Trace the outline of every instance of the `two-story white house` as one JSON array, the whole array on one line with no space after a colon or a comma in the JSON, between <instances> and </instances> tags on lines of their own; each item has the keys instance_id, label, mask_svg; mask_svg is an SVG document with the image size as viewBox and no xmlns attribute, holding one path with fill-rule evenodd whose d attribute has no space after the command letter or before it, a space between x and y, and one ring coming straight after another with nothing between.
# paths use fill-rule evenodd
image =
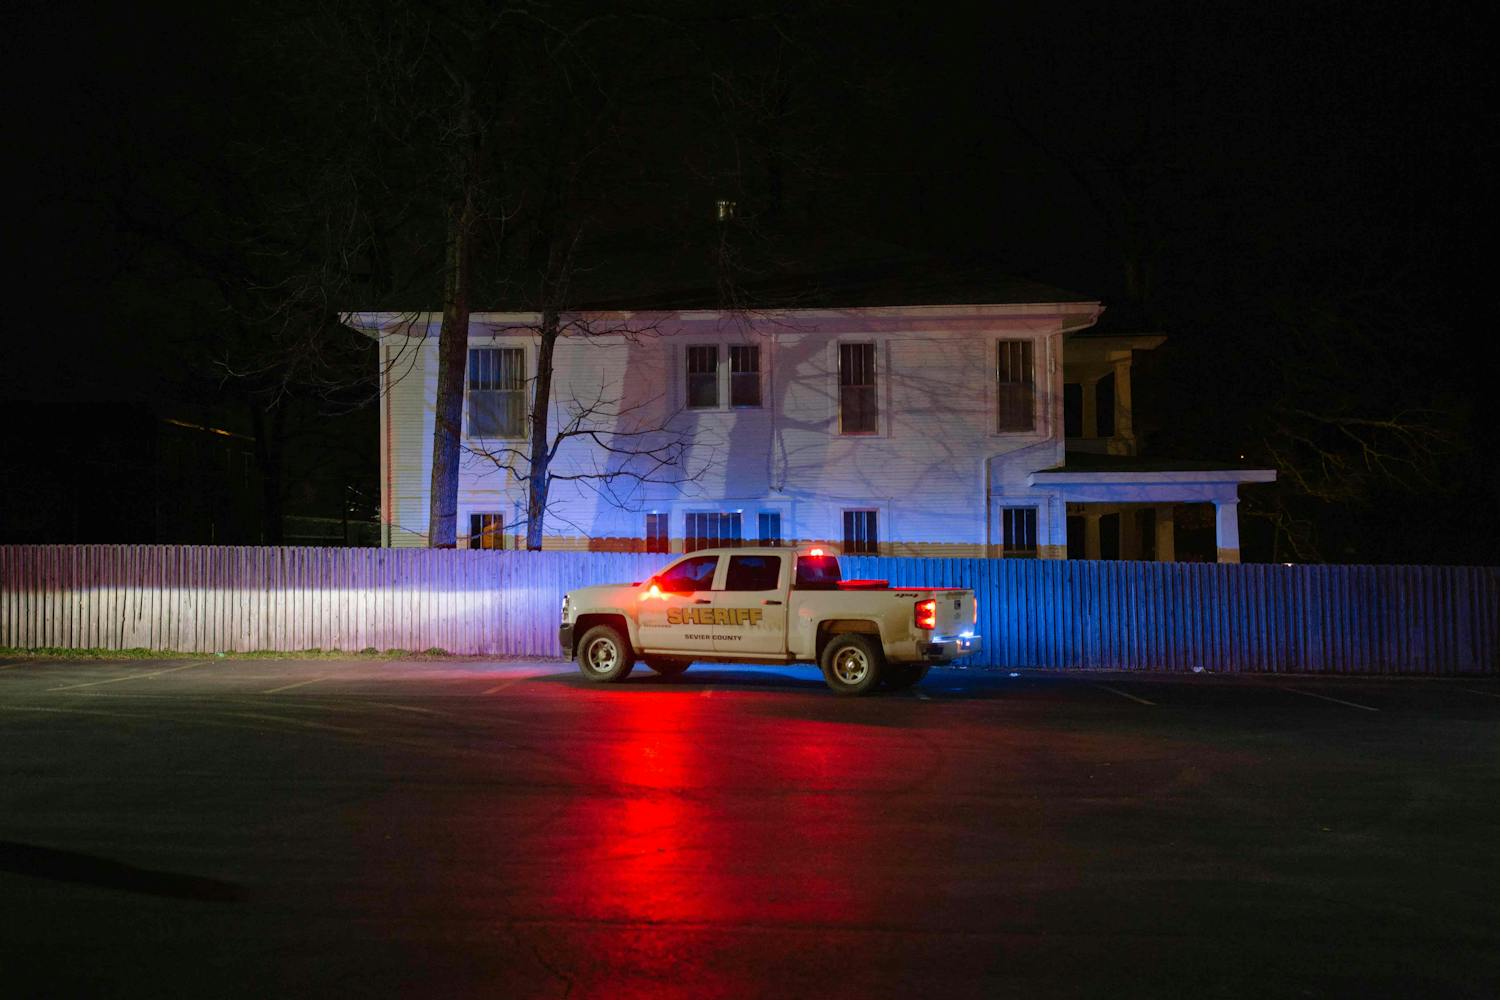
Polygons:
<instances>
[{"instance_id":1,"label":"two-story white house","mask_svg":"<svg viewBox=\"0 0 1500 1000\"><path fill-rule=\"evenodd\" d=\"M785 309L750 314L715 310L613 311L587 314L591 334L571 331L557 342L549 432L576 425L582 407L601 434L568 438L557 450L546 518L544 548L676 552L710 545L821 542L845 553L981 557L1173 559L1172 509L1179 503L1214 504L1220 561L1239 561L1237 493L1241 483L1271 481L1273 472L1196 463L1142 464L1135 456L1129 379L1132 352L1157 347L1160 337L1103 337L1086 334L1102 313L1101 303L1030 291L1026 301ZM503 465L528 449L527 415L536 363L538 316L522 313L476 313L471 317L459 501L460 546L525 547L526 489ZM350 313L347 324L378 340L383 384L380 419L382 541L387 547L426 545L440 313ZM682 446L674 464L644 477L593 478L635 460L625 453L674 441Z\"/></svg>"}]
</instances>

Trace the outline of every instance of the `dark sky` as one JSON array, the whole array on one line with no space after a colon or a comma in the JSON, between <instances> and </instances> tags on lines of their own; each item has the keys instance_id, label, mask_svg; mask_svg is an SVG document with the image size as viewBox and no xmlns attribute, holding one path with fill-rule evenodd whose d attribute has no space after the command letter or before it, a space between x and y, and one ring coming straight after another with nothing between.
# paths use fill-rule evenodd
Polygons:
<instances>
[{"instance_id":1,"label":"dark sky","mask_svg":"<svg viewBox=\"0 0 1500 1000\"><path fill-rule=\"evenodd\" d=\"M1446 5L1292 5L1142 4L989 4L940 10L893 3L837 7L818 24L827 77L867 86L858 114L822 109L858 127L836 138L837 179L818 196L842 202L840 224L862 237L935 254L984 253L1025 275L1124 304L1123 246L1146 244L1160 316L1202 316L1230 283L1279 280L1287 271L1342 282L1392 279L1459 319L1472 251L1463 234L1484 206L1476 200L1483 165L1493 161L1494 133L1482 97L1493 80L1462 11ZM97 197L104 182L145 147L169 162L176 148L228 141L213 131L214 107L230 98L234 44L227 20L108 5L49 3L10 4L4 33L10 185L11 299L29 318L0 385L10 395L75 380L92 392L171 362L112 321L111 281L130 261L131 241L113 231ZM179 293L164 280L163 299Z\"/></svg>"}]
</instances>

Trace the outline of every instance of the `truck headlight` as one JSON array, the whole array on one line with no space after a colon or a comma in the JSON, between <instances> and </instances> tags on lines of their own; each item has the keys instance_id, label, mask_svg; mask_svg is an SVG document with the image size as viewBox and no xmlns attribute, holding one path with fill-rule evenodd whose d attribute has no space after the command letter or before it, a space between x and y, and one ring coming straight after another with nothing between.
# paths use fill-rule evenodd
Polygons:
<instances>
[{"instance_id":1,"label":"truck headlight","mask_svg":"<svg viewBox=\"0 0 1500 1000\"><path fill-rule=\"evenodd\" d=\"M569 597L565 594L562 599L561 608L561 619L564 623L568 620L569 604Z\"/></svg>"}]
</instances>

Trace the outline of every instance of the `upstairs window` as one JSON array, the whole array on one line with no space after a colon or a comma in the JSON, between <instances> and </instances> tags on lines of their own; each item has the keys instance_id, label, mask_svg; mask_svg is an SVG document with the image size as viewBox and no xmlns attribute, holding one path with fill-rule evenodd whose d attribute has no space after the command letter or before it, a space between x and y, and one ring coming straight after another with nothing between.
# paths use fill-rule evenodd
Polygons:
<instances>
[{"instance_id":1,"label":"upstairs window","mask_svg":"<svg viewBox=\"0 0 1500 1000\"><path fill-rule=\"evenodd\" d=\"M718 384L718 345L692 345L687 348L686 360L687 366L686 400L688 408L715 408L719 405Z\"/></svg>"},{"instance_id":2,"label":"upstairs window","mask_svg":"<svg viewBox=\"0 0 1500 1000\"><path fill-rule=\"evenodd\" d=\"M1029 340L1002 340L998 342L997 363L997 432L1028 432L1035 430L1035 385L1033 361L1033 343Z\"/></svg>"},{"instance_id":3,"label":"upstairs window","mask_svg":"<svg viewBox=\"0 0 1500 1000\"><path fill-rule=\"evenodd\" d=\"M742 518L740 512L700 512L686 514L685 551L714 547L739 547L742 543Z\"/></svg>"},{"instance_id":4,"label":"upstairs window","mask_svg":"<svg viewBox=\"0 0 1500 1000\"><path fill-rule=\"evenodd\" d=\"M1034 559L1038 557L1037 536L1037 512L1035 507L1006 507L1001 509L1002 521L1002 554L1004 558L1027 558Z\"/></svg>"},{"instance_id":5,"label":"upstairs window","mask_svg":"<svg viewBox=\"0 0 1500 1000\"><path fill-rule=\"evenodd\" d=\"M503 522L503 515L488 513L475 513L470 515L469 549L504 549Z\"/></svg>"},{"instance_id":6,"label":"upstairs window","mask_svg":"<svg viewBox=\"0 0 1500 1000\"><path fill-rule=\"evenodd\" d=\"M758 407L762 406L761 391L760 348L755 345L731 345L729 349L730 355L730 404L734 407Z\"/></svg>"},{"instance_id":7,"label":"upstairs window","mask_svg":"<svg viewBox=\"0 0 1500 1000\"><path fill-rule=\"evenodd\" d=\"M666 553L670 551L669 534L669 515L660 513L651 513L646 515L646 544L645 551L649 553Z\"/></svg>"},{"instance_id":8,"label":"upstairs window","mask_svg":"<svg viewBox=\"0 0 1500 1000\"><path fill-rule=\"evenodd\" d=\"M843 552L848 555L864 554L878 555L877 511L873 510L850 510L843 512Z\"/></svg>"},{"instance_id":9,"label":"upstairs window","mask_svg":"<svg viewBox=\"0 0 1500 1000\"><path fill-rule=\"evenodd\" d=\"M871 343L845 343L839 345L839 426L841 434L872 434L878 432L878 413L875 356L875 345Z\"/></svg>"},{"instance_id":10,"label":"upstairs window","mask_svg":"<svg viewBox=\"0 0 1500 1000\"><path fill-rule=\"evenodd\" d=\"M1064 388L1064 433L1066 438L1081 438L1083 434L1083 385L1079 383L1065 383Z\"/></svg>"},{"instance_id":11,"label":"upstairs window","mask_svg":"<svg viewBox=\"0 0 1500 1000\"><path fill-rule=\"evenodd\" d=\"M526 415L524 348L472 348L468 353L468 390L467 433L473 437L520 438L525 437Z\"/></svg>"}]
</instances>

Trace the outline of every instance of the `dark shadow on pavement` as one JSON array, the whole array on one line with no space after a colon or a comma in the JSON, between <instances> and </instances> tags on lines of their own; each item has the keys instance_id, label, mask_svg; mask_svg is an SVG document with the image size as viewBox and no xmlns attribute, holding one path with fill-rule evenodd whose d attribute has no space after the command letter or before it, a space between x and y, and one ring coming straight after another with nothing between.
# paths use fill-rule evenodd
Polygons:
<instances>
[{"instance_id":1,"label":"dark shadow on pavement","mask_svg":"<svg viewBox=\"0 0 1500 1000\"><path fill-rule=\"evenodd\" d=\"M0 841L0 871L56 881L77 883L160 897L218 902L242 901L246 894L241 886L216 879L140 868L97 856L10 841Z\"/></svg>"}]
</instances>

